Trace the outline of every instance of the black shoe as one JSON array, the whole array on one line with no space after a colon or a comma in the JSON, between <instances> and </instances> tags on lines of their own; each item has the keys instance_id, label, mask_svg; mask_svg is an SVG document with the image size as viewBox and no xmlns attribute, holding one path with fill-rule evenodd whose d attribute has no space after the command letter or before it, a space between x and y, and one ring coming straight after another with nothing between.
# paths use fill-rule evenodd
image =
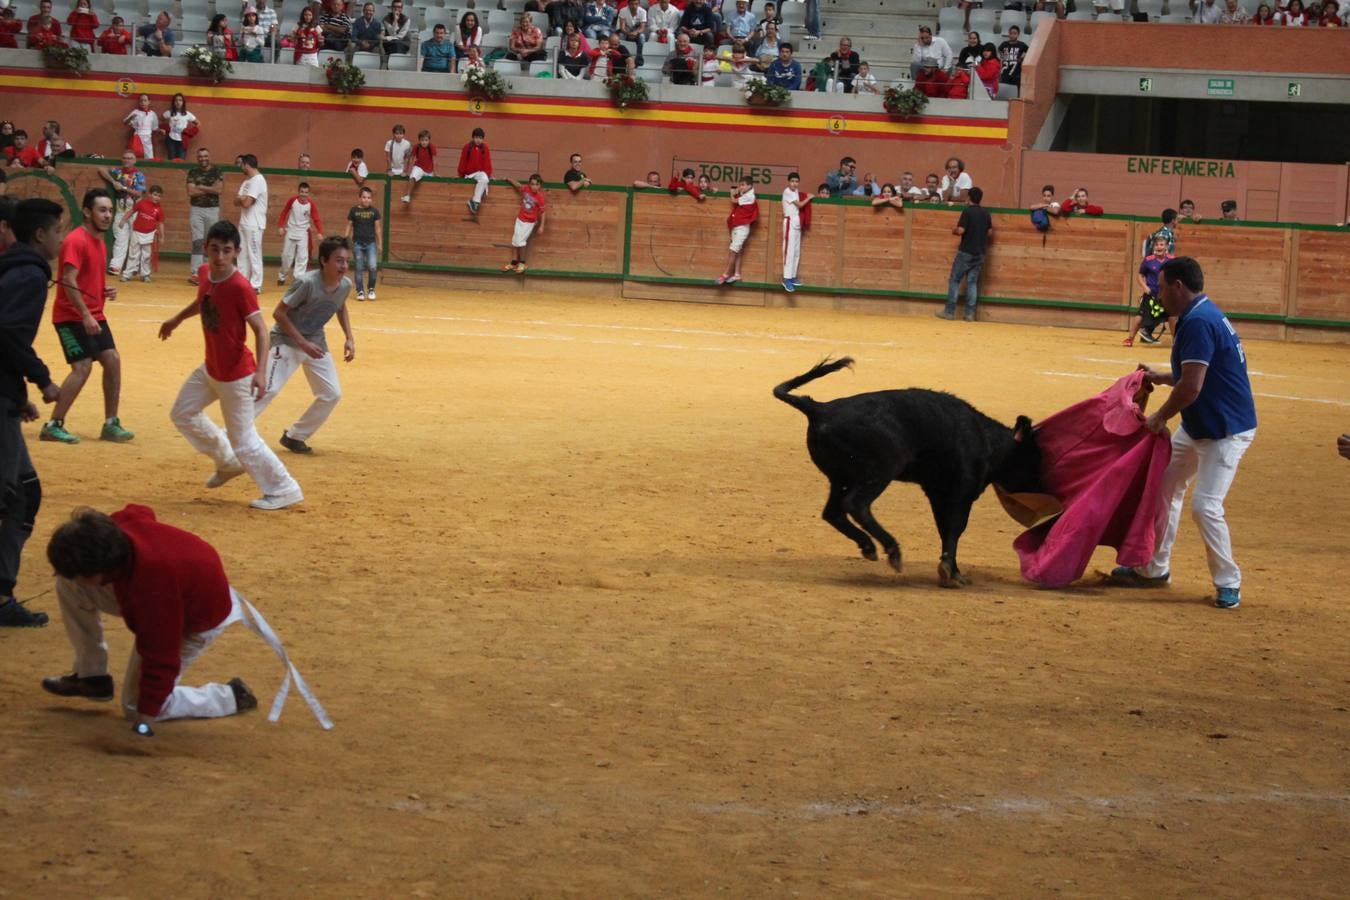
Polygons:
<instances>
[{"instance_id":1,"label":"black shoe","mask_svg":"<svg viewBox=\"0 0 1350 900\"><path fill-rule=\"evenodd\" d=\"M100 702L112 700L114 695L114 681L110 675L82 677L72 674L42 679L42 686L45 691L62 697L79 697Z\"/></svg>"},{"instance_id":2,"label":"black shoe","mask_svg":"<svg viewBox=\"0 0 1350 900\"><path fill-rule=\"evenodd\" d=\"M47 613L29 611L26 607L14 598L10 597L0 604L0 627L44 627L49 621Z\"/></svg>"},{"instance_id":3,"label":"black shoe","mask_svg":"<svg viewBox=\"0 0 1350 900\"><path fill-rule=\"evenodd\" d=\"M280 439L280 444L285 448L296 453L311 453L313 449L302 440L292 438L284 431Z\"/></svg>"},{"instance_id":4,"label":"black shoe","mask_svg":"<svg viewBox=\"0 0 1350 900\"><path fill-rule=\"evenodd\" d=\"M1139 336L1141 341L1146 344L1156 344L1160 342L1160 339L1150 332L1146 331L1141 331Z\"/></svg>"},{"instance_id":5,"label":"black shoe","mask_svg":"<svg viewBox=\"0 0 1350 900\"><path fill-rule=\"evenodd\" d=\"M258 702L255 696L241 678L236 677L229 680L228 685L234 694L238 712L242 713L257 708Z\"/></svg>"}]
</instances>

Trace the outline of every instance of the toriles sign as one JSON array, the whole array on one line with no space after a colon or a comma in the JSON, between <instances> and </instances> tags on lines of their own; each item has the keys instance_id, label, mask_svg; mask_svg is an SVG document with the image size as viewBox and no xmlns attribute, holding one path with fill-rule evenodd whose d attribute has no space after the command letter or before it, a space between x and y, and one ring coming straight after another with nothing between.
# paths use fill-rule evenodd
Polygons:
<instances>
[{"instance_id":1,"label":"toriles sign","mask_svg":"<svg viewBox=\"0 0 1350 900\"><path fill-rule=\"evenodd\" d=\"M676 157L673 161L673 170L676 174L686 168L692 168L697 175L706 175L714 185L727 187L737 184L742 177L750 178L753 186L758 187L778 183L785 186L788 173L796 170L794 165L784 164L754 163L697 160Z\"/></svg>"},{"instance_id":2,"label":"toriles sign","mask_svg":"<svg viewBox=\"0 0 1350 900\"><path fill-rule=\"evenodd\" d=\"M1127 173L1141 174L1182 175L1199 177L1236 178L1234 164L1230 161L1199 160L1172 158L1130 156L1125 158Z\"/></svg>"}]
</instances>

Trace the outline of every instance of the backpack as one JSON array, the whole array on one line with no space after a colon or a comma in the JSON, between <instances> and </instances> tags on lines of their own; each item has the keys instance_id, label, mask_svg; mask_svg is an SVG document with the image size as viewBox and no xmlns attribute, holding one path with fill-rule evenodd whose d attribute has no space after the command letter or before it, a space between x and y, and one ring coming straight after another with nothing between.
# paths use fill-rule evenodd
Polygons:
<instances>
[{"instance_id":1,"label":"backpack","mask_svg":"<svg viewBox=\"0 0 1350 900\"><path fill-rule=\"evenodd\" d=\"M1043 208L1030 211L1030 218L1032 223L1036 230L1042 233L1042 242L1044 247L1047 239L1046 235L1051 228L1051 221L1048 212Z\"/></svg>"}]
</instances>

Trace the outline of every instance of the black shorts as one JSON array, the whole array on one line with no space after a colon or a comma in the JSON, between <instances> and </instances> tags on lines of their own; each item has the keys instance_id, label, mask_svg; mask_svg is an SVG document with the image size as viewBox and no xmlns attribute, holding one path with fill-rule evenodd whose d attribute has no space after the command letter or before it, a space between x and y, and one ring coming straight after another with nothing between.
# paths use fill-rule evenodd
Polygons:
<instances>
[{"instance_id":1,"label":"black shorts","mask_svg":"<svg viewBox=\"0 0 1350 900\"><path fill-rule=\"evenodd\" d=\"M1150 334L1156 326L1167 318L1165 309L1157 298L1144 293L1141 297L1139 308L1139 314L1141 318L1141 328Z\"/></svg>"},{"instance_id":2,"label":"black shorts","mask_svg":"<svg viewBox=\"0 0 1350 900\"><path fill-rule=\"evenodd\" d=\"M82 322L68 322L60 323L55 326L66 361L71 364L86 359L94 359L104 352L115 349L115 342L107 321L100 321L100 332L95 335L87 334Z\"/></svg>"}]
</instances>

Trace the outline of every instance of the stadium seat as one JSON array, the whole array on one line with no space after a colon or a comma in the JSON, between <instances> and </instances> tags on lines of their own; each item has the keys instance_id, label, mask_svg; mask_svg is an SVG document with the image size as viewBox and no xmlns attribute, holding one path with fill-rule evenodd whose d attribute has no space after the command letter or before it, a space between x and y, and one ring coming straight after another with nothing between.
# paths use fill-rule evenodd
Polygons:
<instances>
[{"instance_id":1,"label":"stadium seat","mask_svg":"<svg viewBox=\"0 0 1350 900\"><path fill-rule=\"evenodd\" d=\"M660 84L663 80L663 73L660 67L645 66L635 70L636 76L645 82L652 84Z\"/></svg>"},{"instance_id":2,"label":"stadium seat","mask_svg":"<svg viewBox=\"0 0 1350 900\"><path fill-rule=\"evenodd\" d=\"M969 30L978 32L985 38L995 33L995 21L996 13L987 9L971 9L969 16ZM954 47L954 52L960 51Z\"/></svg>"},{"instance_id":3,"label":"stadium seat","mask_svg":"<svg viewBox=\"0 0 1350 900\"><path fill-rule=\"evenodd\" d=\"M1021 32L1026 33L1027 29L1026 13L1021 11L1011 11L1005 10L1000 14L999 27L999 33L1006 35L1011 27L1015 26L1019 28Z\"/></svg>"},{"instance_id":4,"label":"stadium seat","mask_svg":"<svg viewBox=\"0 0 1350 900\"><path fill-rule=\"evenodd\" d=\"M387 68L391 71L416 71L416 58L409 54L389 54L387 62Z\"/></svg>"},{"instance_id":5,"label":"stadium seat","mask_svg":"<svg viewBox=\"0 0 1350 900\"><path fill-rule=\"evenodd\" d=\"M938 21L938 32L951 44L954 38L960 35L964 30L964 14L962 10L956 7L945 7L939 10Z\"/></svg>"},{"instance_id":6,"label":"stadium seat","mask_svg":"<svg viewBox=\"0 0 1350 900\"><path fill-rule=\"evenodd\" d=\"M536 61L529 64L529 75L532 77L537 77L543 74L550 76L555 75L555 63L552 61Z\"/></svg>"},{"instance_id":7,"label":"stadium seat","mask_svg":"<svg viewBox=\"0 0 1350 900\"><path fill-rule=\"evenodd\" d=\"M509 30L505 32L496 32L484 35L481 48L485 53L494 49L504 49L508 46L509 38Z\"/></svg>"},{"instance_id":8,"label":"stadium seat","mask_svg":"<svg viewBox=\"0 0 1350 900\"><path fill-rule=\"evenodd\" d=\"M805 24L805 4L794 2L782 2L780 13L784 25L793 26L800 28L804 28Z\"/></svg>"},{"instance_id":9,"label":"stadium seat","mask_svg":"<svg viewBox=\"0 0 1350 900\"><path fill-rule=\"evenodd\" d=\"M554 56L561 46L561 35L548 35L545 40L545 50Z\"/></svg>"},{"instance_id":10,"label":"stadium seat","mask_svg":"<svg viewBox=\"0 0 1350 900\"><path fill-rule=\"evenodd\" d=\"M353 53L351 63L359 68L375 70L381 68L381 58L379 53L357 51Z\"/></svg>"},{"instance_id":11,"label":"stadium seat","mask_svg":"<svg viewBox=\"0 0 1350 900\"><path fill-rule=\"evenodd\" d=\"M1007 101L1006 100L1016 99L1019 95L1019 90L1018 86L1005 83L1000 83L997 95L994 99Z\"/></svg>"},{"instance_id":12,"label":"stadium seat","mask_svg":"<svg viewBox=\"0 0 1350 900\"><path fill-rule=\"evenodd\" d=\"M321 68L325 67L332 60L346 61L346 55L345 51L329 50L321 50L318 54L318 60Z\"/></svg>"},{"instance_id":13,"label":"stadium seat","mask_svg":"<svg viewBox=\"0 0 1350 900\"><path fill-rule=\"evenodd\" d=\"M1030 19L1029 26L1029 31L1034 32L1042 23L1056 19L1055 13L1046 11L1033 13Z\"/></svg>"},{"instance_id":14,"label":"stadium seat","mask_svg":"<svg viewBox=\"0 0 1350 900\"><path fill-rule=\"evenodd\" d=\"M1139 12L1147 14L1151 20L1161 19L1163 12L1163 0L1137 0L1137 7Z\"/></svg>"},{"instance_id":15,"label":"stadium seat","mask_svg":"<svg viewBox=\"0 0 1350 900\"><path fill-rule=\"evenodd\" d=\"M542 33L547 34L549 31L549 23L548 14L541 12L530 12L535 25L539 28Z\"/></svg>"},{"instance_id":16,"label":"stadium seat","mask_svg":"<svg viewBox=\"0 0 1350 900\"><path fill-rule=\"evenodd\" d=\"M1083 9L1067 14L1066 18L1069 20L1082 21L1095 21L1095 13L1090 9Z\"/></svg>"},{"instance_id":17,"label":"stadium seat","mask_svg":"<svg viewBox=\"0 0 1350 900\"><path fill-rule=\"evenodd\" d=\"M514 25L515 19L509 11L491 9L487 14L485 28L485 33L497 33L508 37Z\"/></svg>"},{"instance_id":18,"label":"stadium seat","mask_svg":"<svg viewBox=\"0 0 1350 900\"><path fill-rule=\"evenodd\" d=\"M422 10L423 16L423 28L429 30L438 24L445 25L448 31L453 27L455 23L452 17L453 10L435 7L428 7Z\"/></svg>"},{"instance_id":19,"label":"stadium seat","mask_svg":"<svg viewBox=\"0 0 1350 900\"><path fill-rule=\"evenodd\" d=\"M1167 23L1180 24L1193 22L1190 12L1179 12L1177 13L1170 13L1162 17L1161 21Z\"/></svg>"}]
</instances>

